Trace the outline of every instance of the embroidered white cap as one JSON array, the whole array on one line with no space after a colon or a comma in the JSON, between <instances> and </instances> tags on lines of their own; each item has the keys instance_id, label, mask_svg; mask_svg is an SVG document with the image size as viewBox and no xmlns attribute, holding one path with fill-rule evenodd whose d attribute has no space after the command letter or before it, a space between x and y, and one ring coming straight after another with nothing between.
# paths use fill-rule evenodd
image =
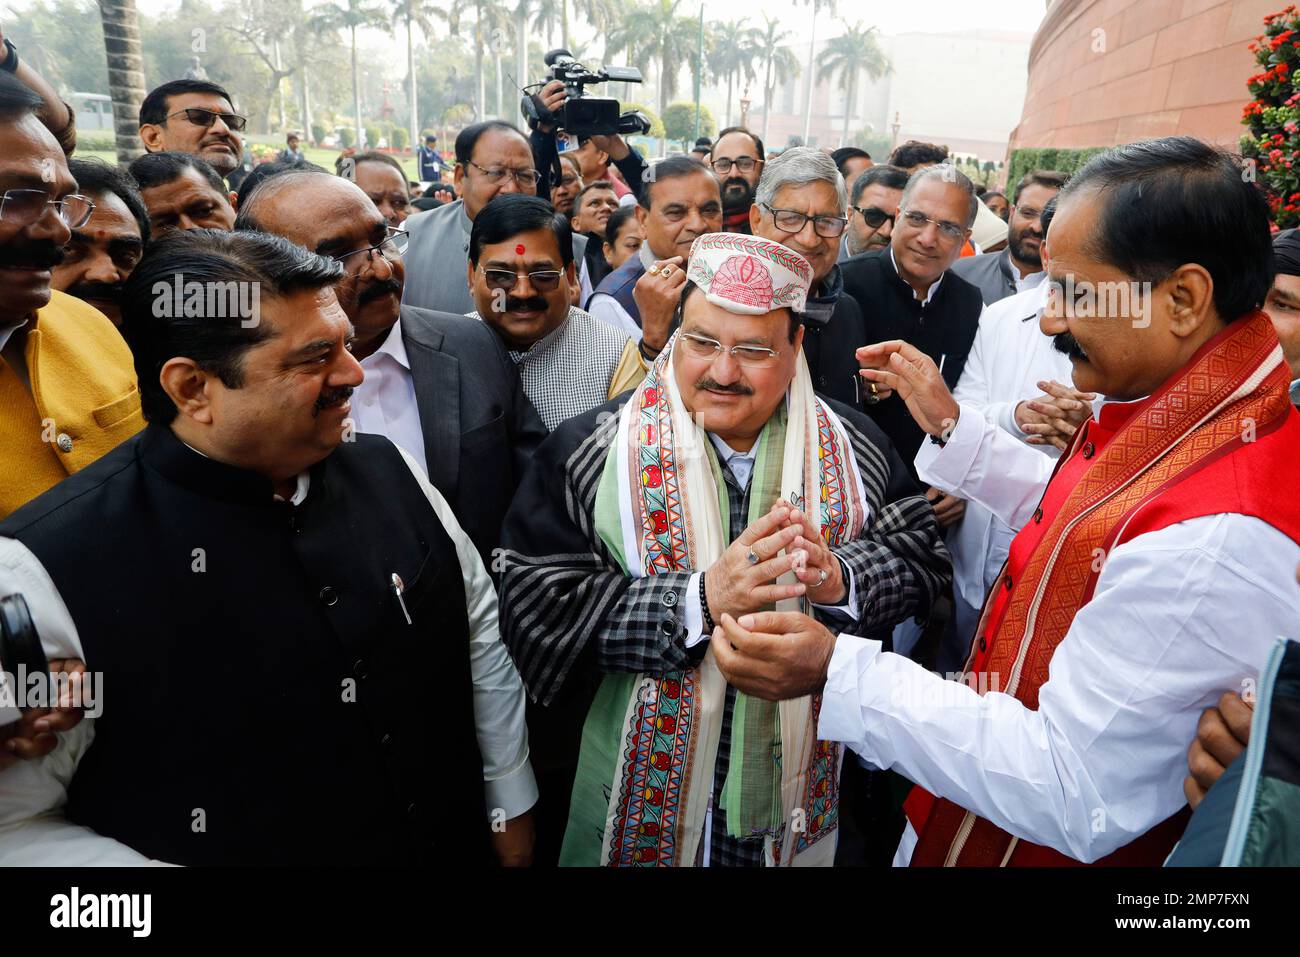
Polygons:
<instances>
[{"instance_id":1,"label":"embroidered white cap","mask_svg":"<svg viewBox=\"0 0 1300 957\"><path fill-rule=\"evenodd\" d=\"M804 308L812 279L812 270L808 261L798 253L779 243L759 237L723 232L702 235L692 244L687 275L704 293L708 301L736 314L760 315L785 307L801 312Z\"/></svg>"}]
</instances>

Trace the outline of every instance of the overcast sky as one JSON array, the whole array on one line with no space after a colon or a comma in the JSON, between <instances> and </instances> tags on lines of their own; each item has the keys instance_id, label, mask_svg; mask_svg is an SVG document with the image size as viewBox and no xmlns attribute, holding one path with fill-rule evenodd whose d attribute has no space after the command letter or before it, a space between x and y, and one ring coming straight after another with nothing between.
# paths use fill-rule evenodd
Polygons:
<instances>
[{"instance_id":1,"label":"overcast sky","mask_svg":"<svg viewBox=\"0 0 1300 957\"><path fill-rule=\"evenodd\" d=\"M1033 33L1045 12L1047 0L893 0L886 2L855 0L838 0L839 18L876 25L885 33L919 32L942 33L980 28L1013 30ZM783 27L807 42L810 18L807 5L789 0L747 0L743 8L754 11L749 18L756 24L761 23L763 13L784 20ZM730 19L738 9L734 1L713 0L705 3L705 21ZM136 0L140 11L148 16L179 7L179 0ZM824 14L818 17L818 34L825 36L841 32L838 18L831 19ZM698 15L699 5L695 0L682 0L681 11L687 15ZM23 0L11 0L8 4L20 9L25 5ZM514 6L513 0L504 0L506 7Z\"/></svg>"}]
</instances>

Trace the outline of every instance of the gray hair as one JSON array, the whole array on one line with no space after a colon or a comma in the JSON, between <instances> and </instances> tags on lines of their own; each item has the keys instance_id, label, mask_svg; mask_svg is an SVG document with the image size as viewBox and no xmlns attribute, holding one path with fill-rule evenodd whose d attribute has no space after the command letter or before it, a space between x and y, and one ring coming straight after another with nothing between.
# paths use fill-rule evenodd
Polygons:
<instances>
[{"instance_id":1,"label":"gray hair","mask_svg":"<svg viewBox=\"0 0 1300 957\"><path fill-rule=\"evenodd\" d=\"M848 195L844 181L833 159L820 149L809 147L793 147L785 150L778 156L768 161L763 170L756 190L755 202L770 206L776 195L784 186L795 186L824 181L834 186L840 215L845 215L848 205Z\"/></svg>"},{"instance_id":2,"label":"gray hair","mask_svg":"<svg viewBox=\"0 0 1300 957\"><path fill-rule=\"evenodd\" d=\"M976 220L979 202L973 182L953 165L945 163L920 169L911 175L901 197L900 205L906 208L909 197L920 183L936 179L958 187L968 195L969 205L965 228L970 229Z\"/></svg>"}]
</instances>

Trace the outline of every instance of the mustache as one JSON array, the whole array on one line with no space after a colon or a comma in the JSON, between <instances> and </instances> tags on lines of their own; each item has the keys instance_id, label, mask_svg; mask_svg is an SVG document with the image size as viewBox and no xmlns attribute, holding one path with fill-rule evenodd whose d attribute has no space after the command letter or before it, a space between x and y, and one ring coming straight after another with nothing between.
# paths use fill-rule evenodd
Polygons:
<instances>
[{"instance_id":1,"label":"mustache","mask_svg":"<svg viewBox=\"0 0 1300 957\"><path fill-rule=\"evenodd\" d=\"M317 417L323 410L340 405L353 394L353 387L345 386L341 387L323 390L314 404L313 417Z\"/></svg>"},{"instance_id":2,"label":"mustache","mask_svg":"<svg viewBox=\"0 0 1300 957\"><path fill-rule=\"evenodd\" d=\"M710 391L725 394L730 394L746 396L753 395L754 390L742 383L735 383L728 385L723 385L718 383L710 377L704 377L696 383L696 389Z\"/></svg>"},{"instance_id":3,"label":"mustache","mask_svg":"<svg viewBox=\"0 0 1300 957\"><path fill-rule=\"evenodd\" d=\"M1053 349L1073 359L1078 359L1084 361L1088 360L1086 352L1071 333L1064 331L1053 336Z\"/></svg>"},{"instance_id":4,"label":"mustache","mask_svg":"<svg viewBox=\"0 0 1300 957\"><path fill-rule=\"evenodd\" d=\"M548 309L548 304L545 298L539 295L525 298L507 297L505 309L506 312L533 311L544 312Z\"/></svg>"},{"instance_id":5,"label":"mustache","mask_svg":"<svg viewBox=\"0 0 1300 957\"><path fill-rule=\"evenodd\" d=\"M0 267L9 267L47 269L61 264L67 256L61 246L49 241L39 241L27 243L0 245Z\"/></svg>"},{"instance_id":6,"label":"mustache","mask_svg":"<svg viewBox=\"0 0 1300 957\"><path fill-rule=\"evenodd\" d=\"M359 306L390 293L400 298L403 291L403 284L395 279L391 278L387 280L375 282L367 286L358 294L357 302Z\"/></svg>"},{"instance_id":7,"label":"mustache","mask_svg":"<svg viewBox=\"0 0 1300 957\"><path fill-rule=\"evenodd\" d=\"M66 294L81 300L92 300L119 303L123 293L124 283L105 283L92 281L73 284L67 289Z\"/></svg>"}]
</instances>

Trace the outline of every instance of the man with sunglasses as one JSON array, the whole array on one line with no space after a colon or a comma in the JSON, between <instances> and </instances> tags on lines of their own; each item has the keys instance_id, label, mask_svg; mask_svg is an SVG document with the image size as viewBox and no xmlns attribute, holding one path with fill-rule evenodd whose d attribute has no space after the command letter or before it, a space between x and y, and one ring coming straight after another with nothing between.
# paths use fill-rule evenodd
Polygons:
<instances>
[{"instance_id":1,"label":"man with sunglasses","mask_svg":"<svg viewBox=\"0 0 1300 957\"><path fill-rule=\"evenodd\" d=\"M903 170L889 165L877 165L861 173L851 184L849 226L845 234L840 256L841 261L864 252L883 252L889 245L903 189L907 186L908 174Z\"/></svg>"},{"instance_id":2,"label":"man with sunglasses","mask_svg":"<svg viewBox=\"0 0 1300 957\"><path fill-rule=\"evenodd\" d=\"M812 266L812 283L801 318L805 329L803 349L815 390L851 406L862 408L860 378L853 353L867 333L861 311L853 298L844 294L844 283L836 258L847 223L846 215L847 197L844 182L831 155L812 147L793 147L772 160L763 171L749 215L751 234L782 244L801 254Z\"/></svg>"},{"instance_id":3,"label":"man with sunglasses","mask_svg":"<svg viewBox=\"0 0 1300 957\"><path fill-rule=\"evenodd\" d=\"M66 259L64 248L91 217L95 204L79 193L61 146L37 116L44 100L11 75L0 70L0 518L91 463L144 427L131 354L112 324L96 308L52 288L52 271Z\"/></svg>"},{"instance_id":4,"label":"man with sunglasses","mask_svg":"<svg viewBox=\"0 0 1300 957\"><path fill-rule=\"evenodd\" d=\"M762 139L743 127L731 127L723 130L715 141L708 161L719 184L723 206L723 231L745 233L750 231L750 211L755 199L755 191L763 171L765 155Z\"/></svg>"},{"instance_id":5,"label":"man with sunglasses","mask_svg":"<svg viewBox=\"0 0 1300 957\"><path fill-rule=\"evenodd\" d=\"M501 523L524 468L546 431L522 390L518 376L496 337L480 324L465 318L402 304L408 234L391 228L369 198L353 182L324 172L289 170L264 180L242 206L235 229L274 233L342 264L345 272L335 290L341 307L356 330L352 351L367 375L353 397L352 418L357 431L381 434L411 453L449 503L489 568L498 542Z\"/></svg>"},{"instance_id":6,"label":"man with sunglasses","mask_svg":"<svg viewBox=\"0 0 1300 957\"><path fill-rule=\"evenodd\" d=\"M238 134L246 127L246 118L234 112L230 95L221 87L206 80L182 79L165 83L151 91L140 105L139 134L147 152L179 151L191 154L207 162L223 178L229 176L239 165L244 145Z\"/></svg>"}]
</instances>

